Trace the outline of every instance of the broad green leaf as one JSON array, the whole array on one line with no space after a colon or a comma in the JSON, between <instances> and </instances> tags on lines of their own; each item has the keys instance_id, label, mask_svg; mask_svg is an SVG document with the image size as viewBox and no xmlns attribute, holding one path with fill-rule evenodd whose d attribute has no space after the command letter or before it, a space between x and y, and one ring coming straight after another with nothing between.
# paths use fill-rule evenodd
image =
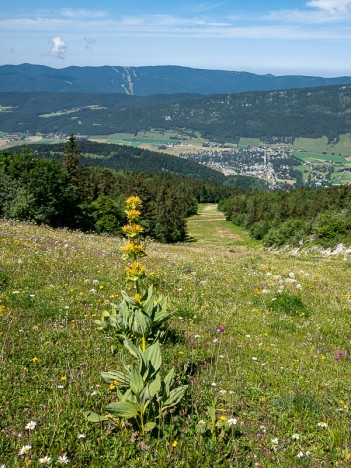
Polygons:
<instances>
[{"instance_id":1,"label":"broad green leaf","mask_svg":"<svg viewBox=\"0 0 351 468\"><path fill-rule=\"evenodd\" d=\"M131 354L136 358L139 359L140 357L141 352L140 351L130 340L126 339L125 339L123 343L123 345L129 352Z\"/></svg>"},{"instance_id":2,"label":"broad green leaf","mask_svg":"<svg viewBox=\"0 0 351 468\"><path fill-rule=\"evenodd\" d=\"M156 427L156 423L154 422L149 422L145 424L144 429L145 432L148 432L152 430Z\"/></svg>"},{"instance_id":3,"label":"broad green leaf","mask_svg":"<svg viewBox=\"0 0 351 468\"><path fill-rule=\"evenodd\" d=\"M144 354L148 361L150 361L150 362L155 373L157 373L162 363L162 358L160 344L157 340L156 342L151 345L151 346L147 347L144 353Z\"/></svg>"},{"instance_id":4,"label":"broad green leaf","mask_svg":"<svg viewBox=\"0 0 351 468\"><path fill-rule=\"evenodd\" d=\"M175 368L173 367L163 379L166 385L167 384L169 386L171 385L174 379L175 373Z\"/></svg>"},{"instance_id":5,"label":"broad green leaf","mask_svg":"<svg viewBox=\"0 0 351 468\"><path fill-rule=\"evenodd\" d=\"M140 410L140 405L126 401L124 402L117 402L109 404L105 409L109 412L119 417L126 418L130 418L135 417L139 414Z\"/></svg>"},{"instance_id":6,"label":"broad green leaf","mask_svg":"<svg viewBox=\"0 0 351 468\"><path fill-rule=\"evenodd\" d=\"M170 395L168 399L164 404L163 407L165 408L169 407L174 406L179 403L179 401L183 398L188 387L188 385L185 385L172 390L171 389Z\"/></svg>"},{"instance_id":7,"label":"broad green leaf","mask_svg":"<svg viewBox=\"0 0 351 468\"><path fill-rule=\"evenodd\" d=\"M117 381L117 384L122 387L129 385L130 378L129 374L117 370L115 371L101 372L101 375L105 382L110 383Z\"/></svg>"},{"instance_id":8,"label":"broad green leaf","mask_svg":"<svg viewBox=\"0 0 351 468\"><path fill-rule=\"evenodd\" d=\"M138 397L139 401L144 407L145 410L145 405L149 400L150 402L150 395L148 386L145 386L141 392L140 393Z\"/></svg>"},{"instance_id":9,"label":"broad green leaf","mask_svg":"<svg viewBox=\"0 0 351 468\"><path fill-rule=\"evenodd\" d=\"M108 421L109 419L108 417L96 414L96 413L89 411L91 412L88 412L84 413L84 415L90 422L97 423L104 421Z\"/></svg>"},{"instance_id":10,"label":"broad green leaf","mask_svg":"<svg viewBox=\"0 0 351 468\"><path fill-rule=\"evenodd\" d=\"M132 391L133 391L135 395L139 395L139 393L143 390L144 386L144 382L142 377L138 369L133 365L131 370L130 381L130 387Z\"/></svg>"},{"instance_id":11,"label":"broad green leaf","mask_svg":"<svg viewBox=\"0 0 351 468\"><path fill-rule=\"evenodd\" d=\"M136 310L134 313L134 320L132 330L135 335L139 337L147 337L149 336L152 329L152 322L150 318L140 310Z\"/></svg>"},{"instance_id":12,"label":"broad green leaf","mask_svg":"<svg viewBox=\"0 0 351 468\"><path fill-rule=\"evenodd\" d=\"M157 393L160 393L161 387L161 379L159 374L157 374L155 380L150 383L149 386L149 394L152 399Z\"/></svg>"}]
</instances>

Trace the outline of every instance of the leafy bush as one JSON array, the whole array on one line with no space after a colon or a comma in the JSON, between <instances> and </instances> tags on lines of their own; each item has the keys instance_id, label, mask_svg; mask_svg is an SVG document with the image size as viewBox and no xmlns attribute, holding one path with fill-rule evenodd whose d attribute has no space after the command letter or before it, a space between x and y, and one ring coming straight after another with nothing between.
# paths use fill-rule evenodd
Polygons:
<instances>
[{"instance_id":1,"label":"leafy bush","mask_svg":"<svg viewBox=\"0 0 351 468\"><path fill-rule=\"evenodd\" d=\"M177 405L185 395L188 385L172 388L176 375L173 367L162 380L160 373L162 360L160 343L157 341L143 351L127 339L123 343L125 349L137 360L137 364L127 364L122 352L121 359L123 366L123 370L102 372L103 379L110 384L110 388L116 390L119 401L110 403L106 408L108 415L100 416L91 412L86 415L91 422L98 422L115 418L133 418L140 429L142 436L156 427L158 421L166 415L169 410ZM108 416L112 413L112 418Z\"/></svg>"},{"instance_id":2,"label":"leafy bush","mask_svg":"<svg viewBox=\"0 0 351 468\"><path fill-rule=\"evenodd\" d=\"M251 236L256 239L261 241L268 232L270 228L270 227L269 223L260 221L261 222L256 223L252 225L249 231Z\"/></svg>"},{"instance_id":3,"label":"leafy bush","mask_svg":"<svg viewBox=\"0 0 351 468\"><path fill-rule=\"evenodd\" d=\"M320 214L317 219L316 234L317 232L318 239L323 246L329 246L334 245L338 242L342 241L345 236L350 233L351 227L351 215L347 215L342 212L331 211L327 211Z\"/></svg>"},{"instance_id":4,"label":"leafy bush","mask_svg":"<svg viewBox=\"0 0 351 468\"><path fill-rule=\"evenodd\" d=\"M282 223L276 228L271 228L264 237L263 239L265 246L280 246L286 244L294 245L298 245L301 240L310 232L309 224L301 220L296 219L292 219Z\"/></svg>"}]
</instances>

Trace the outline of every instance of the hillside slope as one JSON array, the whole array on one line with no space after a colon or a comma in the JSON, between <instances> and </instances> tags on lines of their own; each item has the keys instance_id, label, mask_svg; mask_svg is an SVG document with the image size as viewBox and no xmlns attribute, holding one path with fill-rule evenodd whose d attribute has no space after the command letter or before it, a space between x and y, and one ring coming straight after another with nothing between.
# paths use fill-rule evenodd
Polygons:
<instances>
[{"instance_id":1,"label":"hillside slope","mask_svg":"<svg viewBox=\"0 0 351 468\"><path fill-rule=\"evenodd\" d=\"M253 137L273 136L312 137L326 136L330 140L350 131L351 123L351 85L314 88L204 96L183 94L177 95L158 95L145 97L129 96L118 94L24 93L0 93L0 101L2 108L0 115L0 130L7 132L73 133L86 135L107 134L122 132L133 132L155 128L165 129L184 128L199 131L207 138L224 139L228 141L236 141L240 136Z\"/></svg>"},{"instance_id":2,"label":"hillside slope","mask_svg":"<svg viewBox=\"0 0 351 468\"><path fill-rule=\"evenodd\" d=\"M121 368L120 346L113 330L99 331L94 322L113 303L119 303L121 290L125 286L124 263L121 257L122 240L111 237L90 235L0 220L0 282L1 292L0 317L2 392L0 439L1 462L14 468L30 461L35 467L46 454L55 461L64 456L68 458L71 466L111 466L117 461L122 466L176 466L254 466L348 466L350 458L350 305L349 286L351 279L350 261L313 256L303 258L263 251L229 252L227 237L214 248L203 239L196 242L169 246L149 242L147 248L148 257L143 259L155 288L169 298L168 307L175 312L169 324L169 338L163 345L162 376L175 367L181 381L190 385L180 409L167 418L162 416L162 428L140 438L132 419L115 427L111 421L94 424L87 422L86 413L93 411L104 415L106 404L118 400L116 384L107 384L101 377L101 371ZM35 428L30 431L25 428L31 420ZM19 456L26 446L28 453Z\"/></svg>"}]
</instances>

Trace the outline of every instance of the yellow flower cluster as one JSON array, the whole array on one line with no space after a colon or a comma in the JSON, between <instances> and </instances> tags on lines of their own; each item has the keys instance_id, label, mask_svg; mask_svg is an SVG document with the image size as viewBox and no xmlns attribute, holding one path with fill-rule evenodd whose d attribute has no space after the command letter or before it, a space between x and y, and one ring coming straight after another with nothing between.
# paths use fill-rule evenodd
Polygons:
<instances>
[{"instance_id":1,"label":"yellow flower cluster","mask_svg":"<svg viewBox=\"0 0 351 468\"><path fill-rule=\"evenodd\" d=\"M141 297L141 295L137 293L137 294L134 295L133 298L137 304L141 304L142 295Z\"/></svg>"},{"instance_id":2,"label":"yellow flower cluster","mask_svg":"<svg viewBox=\"0 0 351 468\"><path fill-rule=\"evenodd\" d=\"M146 268L139 263L136 259L146 256L144 244L141 242L140 237L144 231L144 229L139 223L139 219L141 214L142 200L137 196L131 196L126 201L126 212L128 223L122 229L124 233L129 239L129 243L123 247L124 252L123 259L133 259L132 263L126 267L127 280L134 282L138 291L139 286L138 281L146 276Z\"/></svg>"},{"instance_id":3,"label":"yellow flower cluster","mask_svg":"<svg viewBox=\"0 0 351 468\"><path fill-rule=\"evenodd\" d=\"M126 201L126 206L127 210L136 210L142 207L142 203L141 199L137 196L130 196Z\"/></svg>"},{"instance_id":4,"label":"yellow flower cluster","mask_svg":"<svg viewBox=\"0 0 351 468\"><path fill-rule=\"evenodd\" d=\"M140 218L141 212L138 210L126 210L125 212L130 223L131 222L136 223L139 221L139 216Z\"/></svg>"},{"instance_id":5,"label":"yellow flower cluster","mask_svg":"<svg viewBox=\"0 0 351 468\"><path fill-rule=\"evenodd\" d=\"M131 281L137 281L145 276L146 267L145 266L140 264L140 262L136 261L135 260L132 264L128 265L125 269L127 273L127 279Z\"/></svg>"},{"instance_id":6,"label":"yellow flower cluster","mask_svg":"<svg viewBox=\"0 0 351 468\"><path fill-rule=\"evenodd\" d=\"M132 223L125 225L122 229L124 233L127 237L132 238L132 239L139 236L144 230L144 228L138 224Z\"/></svg>"},{"instance_id":7,"label":"yellow flower cluster","mask_svg":"<svg viewBox=\"0 0 351 468\"><path fill-rule=\"evenodd\" d=\"M131 242L121 248L125 251L125 258L134 258L147 256L144 250L144 246L140 243L131 241Z\"/></svg>"}]
</instances>

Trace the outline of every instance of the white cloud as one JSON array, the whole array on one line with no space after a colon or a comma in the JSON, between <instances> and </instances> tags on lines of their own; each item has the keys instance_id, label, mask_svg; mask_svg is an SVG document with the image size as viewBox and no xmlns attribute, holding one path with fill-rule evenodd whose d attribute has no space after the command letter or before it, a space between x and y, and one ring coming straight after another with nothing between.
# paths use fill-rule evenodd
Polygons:
<instances>
[{"instance_id":1,"label":"white cloud","mask_svg":"<svg viewBox=\"0 0 351 468\"><path fill-rule=\"evenodd\" d=\"M69 8L65 8L60 10L61 17L62 16L68 18L78 19L99 18L103 18L107 16L106 12L102 10L93 10L79 9Z\"/></svg>"},{"instance_id":2,"label":"white cloud","mask_svg":"<svg viewBox=\"0 0 351 468\"><path fill-rule=\"evenodd\" d=\"M328 12L329 14L333 14L346 13L350 11L351 1L351 0L311 0L307 2L307 6L308 6L322 10Z\"/></svg>"},{"instance_id":3,"label":"white cloud","mask_svg":"<svg viewBox=\"0 0 351 468\"><path fill-rule=\"evenodd\" d=\"M283 9L270 12L265 18L266 20L277 21L282 21L286 23L314 24L323 23L341 23L351 19L351 0L308 0L305 5L309 8L299 9Z\"/></svg>"},{"instance_id":4,"label":"white cloud","mask_svg":"<svg viewBox=\"0 0 351 468\"><path fill-rule=\"evenodd\" d=\"M66 54L67 50L67 47L65 43L59 36L51 38L52 46L50 51L50 55L54 57L56 57L60 59L65 59Z\"/></svg>"}]
</instances>

